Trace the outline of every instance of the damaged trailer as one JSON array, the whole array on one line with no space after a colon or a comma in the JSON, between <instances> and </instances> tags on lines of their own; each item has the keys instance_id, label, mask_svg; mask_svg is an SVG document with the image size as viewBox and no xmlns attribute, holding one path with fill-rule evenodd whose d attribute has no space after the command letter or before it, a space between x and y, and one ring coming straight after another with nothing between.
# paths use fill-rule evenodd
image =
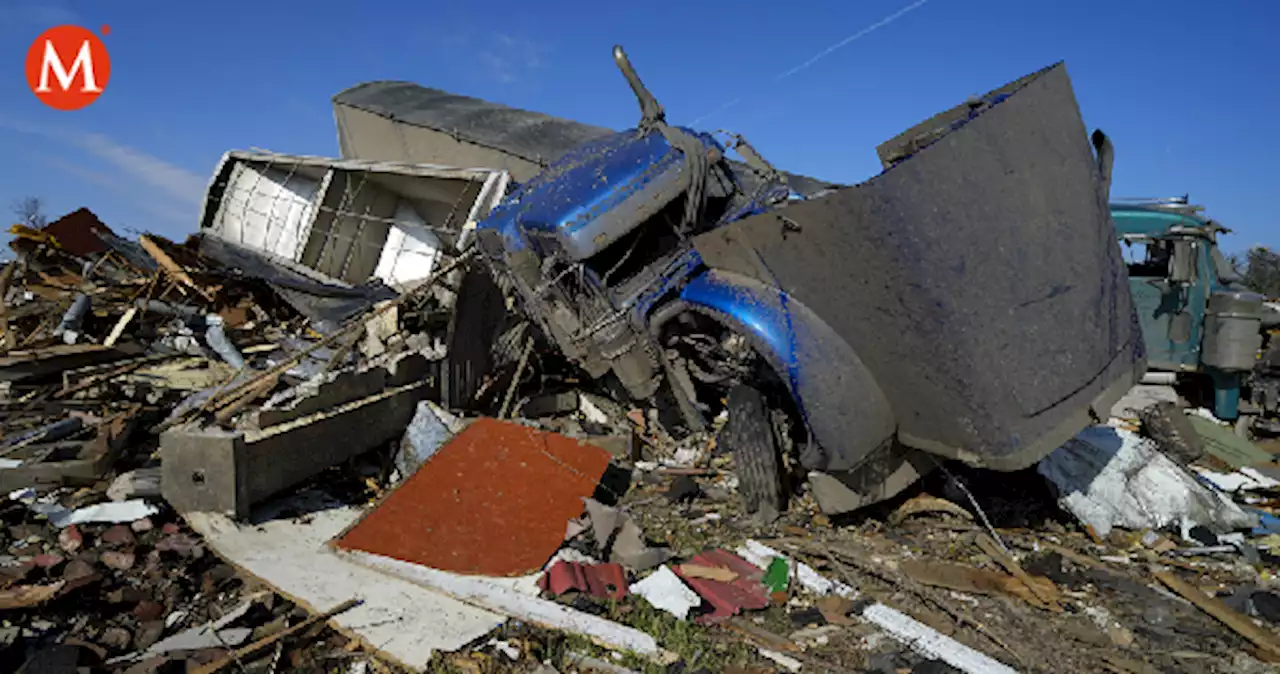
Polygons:
<instances>
[{"instance_id":1,"label":"damaged trailer","mask_svg":"<svg viewBox=\"0 0 1280 674\"><path fill-rule=\"evenodd\" d=\"M401 291L430 276L437 264L462 249L477 220L487 214L505 192L509 174L501 170L453 168L421 164L334 159L259 152L234 151L225 154L213 174L200 221L200 232L230 245L259 253L297 273L331 285L346 286L377 282Z\"/></svg>"},{"instance_id":2,"label":"damaged trailer","mask_svg":"<svg viewBox=\"0 0 1280 674\"><path fill-rule=\"evenodd\" d=\"M636 76L619 48L614 54L642 108L639 126L618 133L428 90L386 92L389 83L372 83L341 93L334 101L344 154L429 161L450 153L483 151L491 163L528 177L478 226L477 241L503 287L513 288L541 336L593 376L614 382L633 399L677 412L690 430L704 429L728 405L719 445L732 451L747 505L767 517L784 506L791 474L807 474L824 511L841 513L893 495L937 464L933 454L999 470L1016 470L1034 463L1100 416L1142 375L1146 362L1103 187L1064 65L1055 64L918 125L879 148L889 167L863 184L846 188L778 171L739 136L717 137L668 125L661 107ZM516 129L494 130L479 104L501 112ZM575 148L556 144L586 128Z\"/></svg>"},{"instance_id":3,"label":"damaged trailer","mask_svg":"<svg viewBox=\"0 0 1280 674\"><path fill-rule=\"evenodd\" d=\"M200 253L266 282L323 333L334 333L344 321L379 301L388 300L416 286L464 251L479 219L487 215L507 191L510 174L499 168L455 168L431 163L299 156L262 152L234 151L225 154L212 175L200 221ZM485 334L506 308L486 271L458 268L428 290L443 311L455 308L444 347L448 355L443 384L445 401L457 407L467 404L491 367Z\"/></svg>"}]
</instances>

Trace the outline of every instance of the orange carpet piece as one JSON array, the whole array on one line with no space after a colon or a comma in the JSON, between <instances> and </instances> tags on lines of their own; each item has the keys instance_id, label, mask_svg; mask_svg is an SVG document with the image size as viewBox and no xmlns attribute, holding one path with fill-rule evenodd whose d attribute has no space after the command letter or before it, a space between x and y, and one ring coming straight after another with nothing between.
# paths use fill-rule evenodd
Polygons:
<instances>
[{"instance_id":1,"label":"orange carpet piece","mask_svg":"<svg viewBox=\"0 0 1280 674\"><path fill-rule=\"evenodd\" d=\"M567 521L583 515L583 497L592 496L609 463L610 455L601 449L561 435L489 418L480 418L443 446L413 475L336 541L337 547L371 553L461 574L500 576L523 575L539 571L563 543Z\"/></svg>"}]
</instances>

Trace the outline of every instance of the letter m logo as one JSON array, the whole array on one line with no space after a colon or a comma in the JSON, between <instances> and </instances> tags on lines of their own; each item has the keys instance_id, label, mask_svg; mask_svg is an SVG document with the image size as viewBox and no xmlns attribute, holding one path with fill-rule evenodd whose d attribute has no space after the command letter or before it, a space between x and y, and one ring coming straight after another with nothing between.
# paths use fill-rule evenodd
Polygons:
<instances>
[{"instance_id":1,"label":"letter m logo","mask_svg":"<svg viewBox=\"0 0 1280 674\"><path fill-rule=\"evenodd\" d=\"M52 91L49 86L49 75L53 75L64 92L71 89L75 75L81 72L83 83L80 92L85 93L103 91L97 85L93 59L89 40L83 40L69 71L65 66L52 40L46 39L39 84L35 93L44 93Z\"/></svg>"},{"instance_id":2,"label":"letter m logo","mask_svg":"<svg viewBox=\"0 0 1280 674\"><path fill-rule=\"evenodd\" d=\"M75 110L89 105L104 91L110 76L110 59L104 44L98 36L85 28L67 25L54 27L41 34L29 48L26 61L26 73L29 87L41 101L54 108L62 110Z\"/></svg>"}]
</instances>

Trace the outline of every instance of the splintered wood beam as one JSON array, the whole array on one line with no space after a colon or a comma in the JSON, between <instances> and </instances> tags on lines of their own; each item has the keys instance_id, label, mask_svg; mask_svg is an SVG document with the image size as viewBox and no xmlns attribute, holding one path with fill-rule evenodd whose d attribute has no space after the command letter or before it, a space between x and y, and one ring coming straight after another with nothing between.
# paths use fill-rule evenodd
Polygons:
<instances>
[{"instance_id":1,"label":"splintered wood beam","mask_svg":"<svg viewBox=\"0 0 1280 674\"><path fill-rule=\"evenodd\" d=\"M214 294L199 286L195 282L180 265L176 262L147 235L141 235L138 240L141 246L157 263L165 272L177 282L193 290L210 302L214 301Z\"/></svg>"},{"instance_id":2,"label":"splintered wood beam","mask_svg":"<svg viewBox=\"0 0 1280 674\"><path fill-rule=\"evenodd\" d=\"M1280 643L1272 633L1258 626L1248 617L1236 611L1220 600L1209 596L1195 587L1167 571L1153 570L1152 575L1162 583L1209 615L1215 618L1238 634L1251 642L1270 657L1280 659Z\"/></svg>"}]
</instances>

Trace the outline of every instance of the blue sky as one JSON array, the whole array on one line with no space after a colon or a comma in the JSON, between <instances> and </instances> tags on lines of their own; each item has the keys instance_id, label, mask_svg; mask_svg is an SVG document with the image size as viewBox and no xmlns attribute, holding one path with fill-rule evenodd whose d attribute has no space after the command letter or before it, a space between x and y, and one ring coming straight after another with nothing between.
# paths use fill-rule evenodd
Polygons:
<instances>
[{"instance_id":1,"label":"blue sky","mask_svg":"<svg viewBox=\"0 0 1280 674\"><path fill-rule=\"evenodd\" d=\"M0 69L0 208L27 194L42 197L53 216L87 205L118 231L151 230L177 239L195 230L201 194L222 151L255 147L300 154L338 154L330 96L361 81L395 78L618 129L635 124L639 108L611 61L610 46L621 42L672 121L742 132L779 167L832 180L857 183L879 171L874 145L934 113L1060 59L1067 64L1086 123L1107 130L1118 147L1114 194L1146 196L1188 193L1236 233L1222 241L1229 252L1260 244L1280 248L1278 141L1273 122L1280 107L1280 3L1256 1L1112 0L869 0L783 3L743 0L688 3L512 2L371 2L366 4L311 2L0 1ZM62 112L44 107L26 87L22 66L27 48L42 29L62 23L110 27L111 81L100 100L80 111ZM784 77L825 49L911 6L905 13Z\"/></svg>"}]
</instances>

